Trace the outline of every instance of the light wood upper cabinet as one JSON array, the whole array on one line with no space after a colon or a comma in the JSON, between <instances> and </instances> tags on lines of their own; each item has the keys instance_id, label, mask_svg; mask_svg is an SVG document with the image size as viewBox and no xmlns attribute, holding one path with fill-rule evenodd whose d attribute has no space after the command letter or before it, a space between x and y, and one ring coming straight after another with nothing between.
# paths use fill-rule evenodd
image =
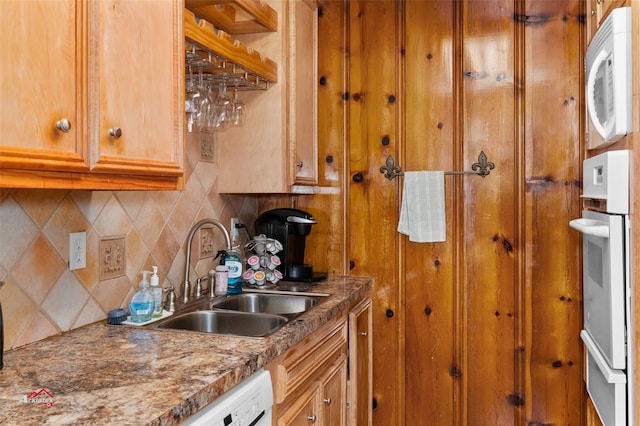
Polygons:
<instances>
[{"instance_id":1,"label":"light wood upper cabinet","mask_svg":"<svg viewBox=\"0 0 640 426\"><path fill-rule=\"evenodd\" d=\"M278 32L238 35L237 39L278 63L278 82L264 91L242 92L241 96L248 108L247 124L242 128L228 129L217 135L217 160L219 171L216 190L223 193L295 193L294 185L305 185L310 188L318 182L317 157L317 8L315 2L304 1L272 0L264 2L278 12Z\"/></svg>"},{"instance_id":2,"label":"light wood upper cabinet","mask_svg":"<svg viewBox=\"0 0 640 426\"><path fill-rule=\"evenodd\" d=\"M11 168L54 170L85 171L89 169L82 140L83 134L84 118L81 112L81 102L83 91L81 76L82 72L83 20L86 4L73 1L14 1L4 1L0 10L0 25L4 34L0 39L1 68L0 129L0 169ZM55 128L58 122L60 129Z\"/></svg>"},{"instance_id":3,"label":"light wood upper cabinet","mask_svg":"<svg viewBox=\"0 0 640 426\"><path fill-rule=\"evenodd\" d=\"M133 0L45 1L13 1L4 2L0 14L0 23L8 35L0 43L3 56L2 101L0 136L0 187L111 189L177 189L183 172L183 60L182 1L142 2Z\"/></svg>"},{"instance_id":4,"label":"light wood upper cabinet","mask_svg":"<svg viewBox=\"0 0 640 426\"><path fill-rule=\"evenodd\" d=\"M301 0L290 3L288 12L289 20L288 43L289 47L288 62L289 70L287 82L289 86L287 108L288 123L289 127L288 136L294 159L292 163L293 167L294 184L307 185L313 185L318 183L317 126L317 36L318 32L317 9L315 2Z\"/></svg>"},{"instance_id":5,"label":"light wood upper cabinet","mask_svg":"<svg viewBox=\"0 0 640 426\"><path fill-rule=\"evenodd\" d=\"M131 0L123 1L93 1L89 24L90 38L90 71L93 75L93 91L90 97L91 127L95 129L91 136L93 170L117 173L123 172L147 175L180 175L182 154L175 140L180 140L183 103L179 102L182 96L178 96L183 74L176 63L176 56L182 53L176 46L177 37L181 34L182 19L175 2L166 1L154 2Z\"/></svg>"}]
</instances>

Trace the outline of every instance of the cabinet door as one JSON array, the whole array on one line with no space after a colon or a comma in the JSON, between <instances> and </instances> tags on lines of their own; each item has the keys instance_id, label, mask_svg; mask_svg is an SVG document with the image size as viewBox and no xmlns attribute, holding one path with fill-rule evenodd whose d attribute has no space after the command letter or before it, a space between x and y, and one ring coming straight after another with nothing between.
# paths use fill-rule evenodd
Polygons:
<instances>
[{"instance_id":1,"label":"cabinet door","mask_svg":"<svg viewBox=\"0 0 640 426\"><path fill-rule=\"evenodd\" d=\"M346 356L342 356L336 360L326 374L321 380L321 402L323 409L322 424L329 426L342 426L346 425L346 403L347 399L346 390L347 375L346 366Z\"/></svg>"},{"instance_id":2,"label":"cabinet door","mask_svg":"<svg viewBox=\"0 0 640 426\"><path fill-rule=\"evenodd\" d=\"M0 63L0 106L0 163L3 169L80 171L88 169L83 142L83 129L82 114L79 108L83 94L80 75L82 71L83 21L84 2L52 0L4 0L0 9L0 25L3 35L0 39L0 49L3 59ZM55 128L58 121L60 129Z\"/></svg>"},{"instance_id":3,"label":"cabinet door","mask_svg":"<svg viewBox=\"0 0 640 426\"><path fill-rule=\"evenodd\" d=\"M294 182L300 184L312 185L318 183L317 166L317 83L317 54L318 34L317 11L315 1L290 1L289 6L289 31L288 35L289 45L289 72L288 76L289 92L288 110L289 126L288 133L289 141L293 151L292 161Z\"/></svg>"},{"instance_id":4,"label":"cabinet door","mask_svg":"<svg viewBox=\"0 0 640 426\"><path fill-rule=\"evenodd\" d=\"M278 416L277 426L308 426L311 424L320 424L319 413L319 387L316 385L307 390L304 394L299 397L294 399L294 403L292 404Z\"/></svg>"},{"instance_id":5,"label":"cabinet door","mask_svg":"<svg viewBox=\"0 0 640 426\"><path fill-rule=\"evenodd\" d=\"M97 0L91 3L89 23L91 37L89 66L91 137L93 170L99 172L152 175L179 176L182 172L182 161L183 75L182 1Z\"/></svg>"},{"instance_id":6,"label":"cabinet door","mask_svg":"<svg viewBox=\"0 0 640 426\"><path fill-rule=\"evenodd\" d=\"M348 408L349 424L355 426L372 425L372 314L371 299L367 298L349 312L349 383Z\"/></svg>"}]
</instances>

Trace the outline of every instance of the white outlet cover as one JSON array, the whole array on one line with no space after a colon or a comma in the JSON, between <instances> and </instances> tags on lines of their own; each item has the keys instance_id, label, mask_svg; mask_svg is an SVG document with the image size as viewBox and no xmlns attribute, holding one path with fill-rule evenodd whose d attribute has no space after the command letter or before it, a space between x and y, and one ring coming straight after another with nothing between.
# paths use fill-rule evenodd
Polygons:
<instances>
[{"instance_id":1,"label":"white outlet cover","mask_svg":"<svg viewBox=\"0 0 640 426\"><path fill-rule=\"evenodd\" d=\"M86 232L76 232L69 234L69 270L81 269L86 267Z\"/></svg>"}]
</instances>

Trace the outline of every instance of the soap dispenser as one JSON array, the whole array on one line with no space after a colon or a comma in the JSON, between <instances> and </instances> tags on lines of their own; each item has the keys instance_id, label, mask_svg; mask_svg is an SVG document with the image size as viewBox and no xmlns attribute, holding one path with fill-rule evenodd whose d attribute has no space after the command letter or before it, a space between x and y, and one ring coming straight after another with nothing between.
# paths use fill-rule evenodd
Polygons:
<instances>
[{"instance_id":1,"label":"soap dispenser","mask_svg":"<svg viewBox=\"0 0 640 426\"><path fill-rule=\"evenodd\" d=\"M159 285L159 278L157 274L158 270L158 266L152 266L152 275L150 278L150 292L154 298L155 308L153 314L153 318L158 318L162 316L163 310L163 289Z\"/></svg>"},{"instance_id":2,"label":"soap dispenser","mask_svg":"<svg viewBox=\"0 0 640 426\"><path fill-rule=\"evenodd\" d=\"M129 309L131 317L131 321L138 323L145 322L151 320L154 312L155 304L154 299L149 290L149 283L147 280L147 275L150 271L142 271L143 278L140 282L138 291L134 295L129 305Z\"/></svg>"}]
</instances>

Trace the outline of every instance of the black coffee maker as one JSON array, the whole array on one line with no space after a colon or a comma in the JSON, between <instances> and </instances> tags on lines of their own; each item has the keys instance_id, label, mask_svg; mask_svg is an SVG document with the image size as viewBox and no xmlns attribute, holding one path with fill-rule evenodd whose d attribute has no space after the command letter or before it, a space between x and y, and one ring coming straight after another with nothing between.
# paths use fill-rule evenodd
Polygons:
<instances>
[{"instance_id":1,"label":"black coffee maker","mask_svg":"<svg viewBox=\"0 0 640 426\"><path fill-rule=\"evenodd\" d=\"M288 281L317 282L327 278L327 272L314 272L312 265L304 263L306 237L311 231L312 224L317 223L311 214L298 209L288 208L280 208L267 211L260 215L255 221L256 234L263 234L280 242L284 249L278 254L282 264L277 268L283 275L283 280Z\"/></svg>"}]
</instances>

